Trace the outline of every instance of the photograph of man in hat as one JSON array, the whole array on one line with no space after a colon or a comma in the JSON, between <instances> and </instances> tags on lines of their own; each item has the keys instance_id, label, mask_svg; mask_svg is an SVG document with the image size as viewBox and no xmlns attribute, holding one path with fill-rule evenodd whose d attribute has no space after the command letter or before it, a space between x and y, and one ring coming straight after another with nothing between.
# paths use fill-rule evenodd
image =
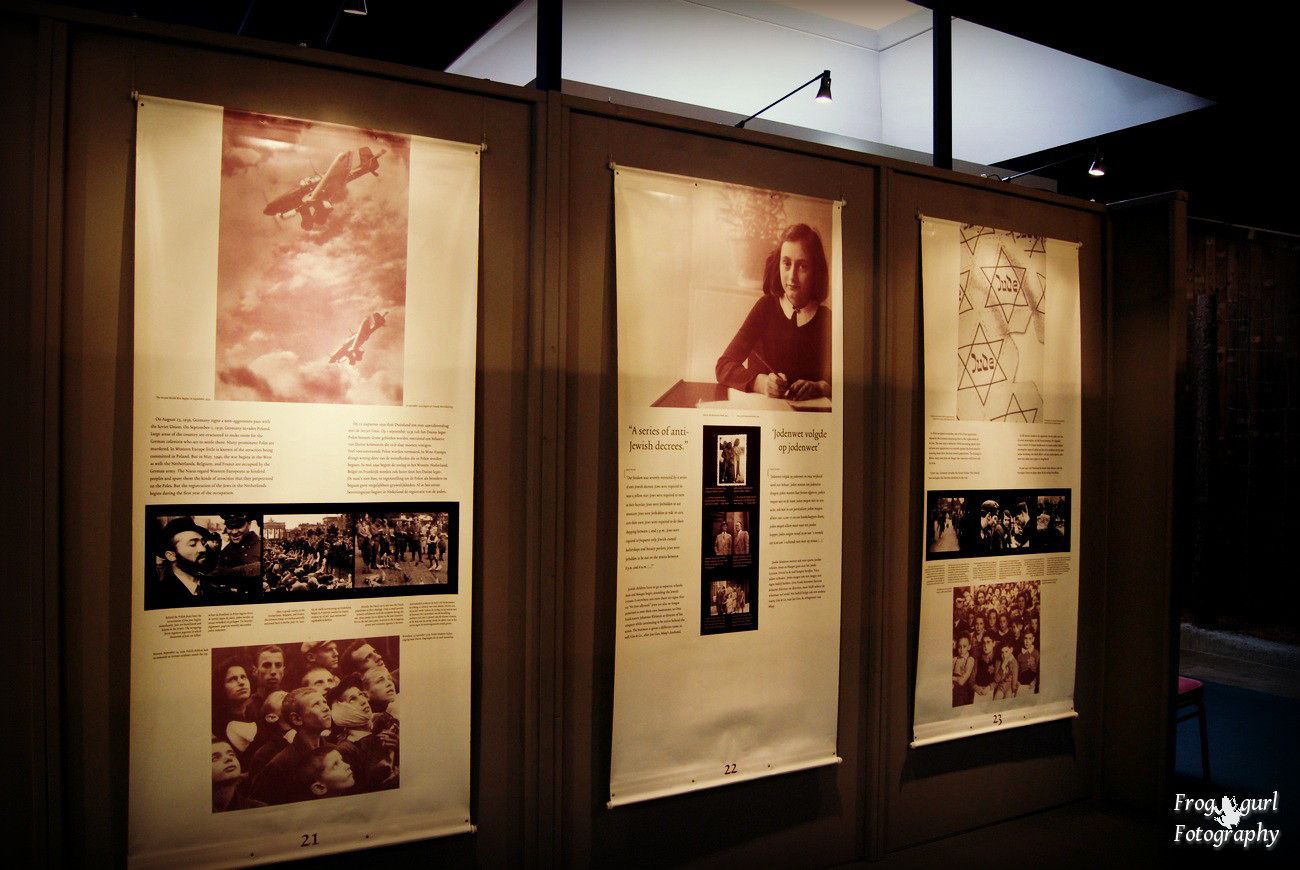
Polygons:
<instances>
[{"instance_id":1,"label":"photograph of man in hat","mask_svg":"<svg viewBox=\"0 0 1300 870\"><path fill-rule=\"evenodd\" d=\"M145 609L150 610L203 605L212 603L207 580L215 564L215 553L207 547L207 530L195 523L191 516L173 517L157 532L156 562L151 576L146 577L145 592Z\"/></svg>"}]
</instances>

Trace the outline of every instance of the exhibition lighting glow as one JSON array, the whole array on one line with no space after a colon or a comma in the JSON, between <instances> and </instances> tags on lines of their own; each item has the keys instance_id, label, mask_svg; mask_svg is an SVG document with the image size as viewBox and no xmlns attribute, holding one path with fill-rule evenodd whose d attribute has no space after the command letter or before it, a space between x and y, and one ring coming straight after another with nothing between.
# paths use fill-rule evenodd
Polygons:
<instances>
[{"instance_id":1,"label":"exhibition lighting glow","mask_svg":"<svg viewBox=\"0 0 1300 870\"><path fill-rule=\"evenodd\" d=\"M769 104L753 114L736 123L735 127L742 128L749 122L769 109L797 93L813 83L820 80L820 85L814 101L825 103L832 102L831 89L831 75L830 70L825 70L791 91L777 100Z\"/></svg>"}]
</instances>

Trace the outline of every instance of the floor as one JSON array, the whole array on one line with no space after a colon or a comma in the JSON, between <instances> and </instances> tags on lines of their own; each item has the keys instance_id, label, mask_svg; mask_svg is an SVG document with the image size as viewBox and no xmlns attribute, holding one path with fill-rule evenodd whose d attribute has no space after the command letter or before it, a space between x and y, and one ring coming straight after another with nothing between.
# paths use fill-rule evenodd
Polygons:
<instances>
[{"instance_id":1,"label":"floor","mask_svg":"<svg viewBox=\"0 0 1300 870\"><path fill-rule=\"evenodd\" d=\"M1229 843L1219 852L1208 846L1172 846L1175 818L1147 819L1121 807L1098 801L1079 802L889 854L871 868L992 867L1093 868L1115 866L1291 866L1300 854L1300 653L1291 654L1268 647L1262 654L1255 643L1238 644L1200 635L1193 649L1182 650L1179 672L1204 681L1211 774L1208 784L1202 777L1199 732L1195 719L1177 725L1175 740L1175 774L1171 783L1170 808L1176 794L1221 801L1226 794L1236 799L1278 797L1278 813L1258 814L1237 826L1251 829L1261 822L1282 832L1274 849L1266 851L1256 846L1245 852ZM1191 820L1212 829L1216 826L1194 814Z\"/></svg>"}]
</instances>

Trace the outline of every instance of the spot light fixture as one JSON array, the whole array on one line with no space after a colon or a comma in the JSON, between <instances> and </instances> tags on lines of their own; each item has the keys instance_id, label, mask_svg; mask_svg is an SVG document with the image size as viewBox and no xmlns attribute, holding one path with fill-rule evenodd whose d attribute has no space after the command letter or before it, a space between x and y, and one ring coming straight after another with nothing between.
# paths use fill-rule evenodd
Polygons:
<instances>
[{"instance_id":1,"label":"spot light fixture","mask_svg":"<svg viewBox=\"0 0 1300 870\"><path fill-rule=\"evenodd\" d=\"M1044 165L1003 177L995 175L987 175L983 177L992 177L1005 182L1064 164L1088 156L1088 152L1080 152ZM1095 177L1103 177L1106 173L1106 168L1100 149L1092 153L1092 160L1087 171L1088 175Z\"/></svg>"},{"instance_id":2,"label":"spot light fixture","mask_svg":"<svg viewBox=\"0 0 1300 870\"><path fill-rule=\"evenodd\" d=\"M831 74L829 69L823 71L783 96L735 124L736 128L744 128L747 123L783 101L787 99L815 82L821 80L815 100L822 103L828 103L832 101L831 88Z\"/></svg>"}]
</instances>

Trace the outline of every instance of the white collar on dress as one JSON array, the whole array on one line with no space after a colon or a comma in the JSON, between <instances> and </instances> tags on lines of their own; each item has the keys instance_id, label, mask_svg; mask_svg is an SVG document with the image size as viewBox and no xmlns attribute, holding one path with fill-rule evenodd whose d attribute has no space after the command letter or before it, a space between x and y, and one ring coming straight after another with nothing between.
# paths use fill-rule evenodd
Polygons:
<instances>
[{"instance_id":1,"label":"white collar on dress","mask_svg":"<svg viewBox=\"0 0 1300 870\"><path fill-rule=\"evenodd\" d=\"M816 314L820 305L815 301L811 301L799 310L799 314L796 320L797 326L801 327L808 323ZM783 296L779 298L779 303L784 314L784 318L788 320L794 310L792 304Z\"/></svg>"}]
</instances>

